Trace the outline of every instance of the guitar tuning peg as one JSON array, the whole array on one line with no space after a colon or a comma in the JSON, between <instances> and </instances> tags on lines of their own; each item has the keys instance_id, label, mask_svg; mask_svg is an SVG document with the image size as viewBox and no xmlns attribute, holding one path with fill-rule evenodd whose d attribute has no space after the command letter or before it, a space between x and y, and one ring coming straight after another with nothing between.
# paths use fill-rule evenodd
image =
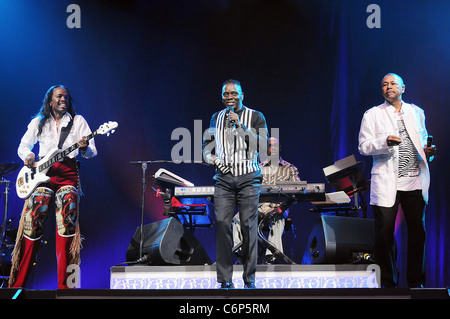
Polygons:
<instances>
[{"instance_id":1,"label":"guitar tuning peg","mask_svg":"<svg viewBox=\"0 0 450 319\"><path fill-rule=\"evenodd\" d=\"M109 136L109 133L106 133L106 136Z\"/></svg>"},{"instance_id":2,"label":"guitar tuning peg","mask_svg":"<svg viewBox=\"0 0 450 319\"><path fill-rule=\"evenodd\" d=\"M115 133L115 130L112 130L111 133Z\"/></svg>"}]
</instances>

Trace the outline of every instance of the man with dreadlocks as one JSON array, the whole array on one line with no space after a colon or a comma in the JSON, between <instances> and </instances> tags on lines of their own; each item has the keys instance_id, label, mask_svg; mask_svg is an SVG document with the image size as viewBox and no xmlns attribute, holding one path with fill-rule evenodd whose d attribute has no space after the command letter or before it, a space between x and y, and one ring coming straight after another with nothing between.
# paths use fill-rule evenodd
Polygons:
<instances>
[{"instance_id":1,"label":"man with dreadlocks","mask_svg":"<svg viewBox=\"0 0 450 319\"><path fill-rule=\"evenodd\" d=\"M75 158L80 153L83 158L92 158L98 154L93 139L89 142L85 137L92 133L88 124L81 115L76 115L72 103L72 98L67 88L62 85L55 85L48 90L45 96L39 113L31 121L26 132L22 138L17 153L27 167L35 166L36 157L32 150L35 144L39 141L39 158L43 158L50 150L56 147L64 150L74 144L78 143L78 148L61 161L53 165L46 174L50 177L50 182L39 185L26 201L22 214L14 250L9 285L11 287L24 287L27 278L31 270L44 230L43 226L47 218L52 198L55 198L56 224L56 246L58 289L74 288L74 282L68 282L68 277L73 273L78 274L80 259L81 239L78 220L79 196L79 181L77 164Z\"/></svg>"}]
</instances>

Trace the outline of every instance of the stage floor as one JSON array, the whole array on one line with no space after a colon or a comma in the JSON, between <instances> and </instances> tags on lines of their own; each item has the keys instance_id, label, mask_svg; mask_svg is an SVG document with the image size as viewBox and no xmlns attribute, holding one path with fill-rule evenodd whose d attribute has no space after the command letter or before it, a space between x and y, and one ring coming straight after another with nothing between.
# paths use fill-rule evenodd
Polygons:
<instances>
[{"instance_id":1,"label":"stage floor","mask_svg":"<svg viewBox=\"0 0 450 319\"><path fill-rule=\"evenodd\" d=\"M37 290L8 288L0 289L0 299L58 299L115 300L119 299L132 300L154 300L156 305L163 305L181 310L187 307L187 303L212 303L223 309L232 299L234 303L259 302L262 306L271 304L271 309L297 306L292 301L298 299L364 299L368 300L379 299L449 299L449 288L431 288L413 289L403 288L391 289L379 288L379 267L375 265L258 265L256 275L256 285L258 289L243 289L242 274L242 266L238 265L234 266L234 279L237 289L219 289L216 280L216 272L215 265L193 266L135 266L121 267L115 266L110 269L111 274L110 289ZM165 300L172 301L167 304Z\"/></svg>"},{"instance_id":2,"label":"stage floor","mask_svg":"<svg viewBox=\"0 0 450 319\"><path fill-rule=\"evenodd\" d=\"M156 289L128 290L108 289L82 289L60 290L33 290L10 288L0 289L0 299L60 299L58 300L66 299L109 300L124 299L128 300L133 299L166 300L178 300L175 304L186 301L205 300L221 300L224 302L231 299L235 300L239 302L243 300L255 300L268 302L268 300L279 301L302 299L364 299L369 300L386 299L395 300L432 299L450 300L449 295L449 290L445 288L432 288L412 289L406 288L382 289L360 288L328 289L327 288L317 289L231 289L227 290L223 289Z\"/></svg>"},{"instance_id":3,"label":"stage floor","mask_svg":"<svg viewBox=\"0 0 450 319\"><path fill-rule=\"evenodd\" d=\"M296 289L307 288L311 289L328 288L378 288L380 280L380 270L378 265L372 264L344 265L261 265L257 265L255 285L259 289ZM111 267L110 288L115 289L216 289L220 286L216 280L216 265L191 265L183 266L177 265L155 266L141 265L122 267ZM242 277L243 265L233 265L233 282L237 288L244 288L244 283Z\"/></svg>"}]
</instances>

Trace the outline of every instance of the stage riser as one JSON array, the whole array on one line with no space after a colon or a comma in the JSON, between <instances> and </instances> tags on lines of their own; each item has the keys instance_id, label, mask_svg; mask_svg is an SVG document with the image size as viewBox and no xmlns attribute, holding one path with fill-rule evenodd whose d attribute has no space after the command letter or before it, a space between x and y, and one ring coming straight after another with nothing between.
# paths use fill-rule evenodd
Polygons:
<instances>
[{"instance_id":1,"label":"stage riser","mask_svg":"<svg viewBox=\"0 0 450 319\"><path fill-rule=\"evenodd\" d=\"M379 288L380 268L376 265L271 265L265 266L261 265L257 267L256 278L256 288L268 289L333 288ZM217 289L219 285L216 280L216 272L215 265L207 265L203 266L147 266L111 267L110 289ZM244 288L242 277L242 266L235 264L233 274L233 282L237 288Z\"/></svg>"}]
</instances>

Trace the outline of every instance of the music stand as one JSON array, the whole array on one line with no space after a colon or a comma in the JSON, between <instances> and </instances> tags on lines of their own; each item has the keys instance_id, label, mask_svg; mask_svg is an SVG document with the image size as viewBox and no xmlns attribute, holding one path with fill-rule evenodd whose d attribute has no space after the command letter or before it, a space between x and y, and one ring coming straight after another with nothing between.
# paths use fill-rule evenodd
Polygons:
<instances>
[{"instance_id":1,"label":"music stand","mask_svg":"<svg viewBox=\"0 0 450 319\"><path fill-rule=\"evenodd\" d=\"M138 263L145 262L148 255L143 256L143 246L144 236L143 232L144 214L145 199L146 183L146 172L148 164L163 163L174 163L173 161L163 160L151 160L149 161L130 161L129 164L137 164L141 165L142 169L142 181L141 204L141 210L140 233L140 239L139 258L136 262ZM182 179L179 182L181 186L188 186L184 184L186 182L190 184L189 186L193 185L193 184L170 172L163 169L159 169L155 175L155 177L161 175L161 179L156 179L166 183L166 185L173 185L176 181L177 178ZM171 197L171 192L173 192L173 187L172 190L168 189L169 194ZM166 194L162 193L164 200Z\"/></svg>"},{"instance_id":2,"label":"music stand","mask_svg":"<svg viewBox=\"0 0 450 319\"><path fill-rule=\"evenodd\" d=\"M185 187L190 186L194 186L194 184L167 170L162 168L160 168L154 175L156 182L162 189L159 193L162 197L164 202L164 215L170 215L173 213L172 204L172 200L175 186L183 186Z\"/></svg>"},{"instance_id":3,"label":"music stand","mask_svg":"<svg viewBox=\"0 0 450 319\"><path fill-rule=\"evenodd\" d=\"M362 208L359 204L359 194L369 189L369 184L362 172L360 165L361 162L358 162L353 154L347 157L337 161L333 165L323 168L323 171L327 180L336 191L344 191L349 197L354 196L355 209L363 211L363 217L367 218L367 209L362 197L361 196Z\"/></svg>"},{"instance_id":4,"label":"music stand","mask_svg":"<svg viewBox=\"0 0 450 319\"><path fill-rule=\"evenodd\" d=\"M164 190L160 193L164 201L164 216L174 216L192 231L193 231L195 227L208 227L212 225L209 216L209 210L208 205L204 199L192 198L187 198L178 200L175 196L175 187L191 187L196 185L175 174L165 169L159 169L154 176L157 184L163 188Z\"/></svg>"},{"instance_id":5,"label":"music stand","mask_svg":"<svg viewBox=\"0 0 450 319\"><path fill-rule=\"evenodd\" d=\"M160 168L157 172L156 172L154 176L158 184L162 186L169 187L173 189L176 186L182 186L186 187L190 186L194 186L194 184L171 172L165 169Z\"/></svg>"}]
</instances>

